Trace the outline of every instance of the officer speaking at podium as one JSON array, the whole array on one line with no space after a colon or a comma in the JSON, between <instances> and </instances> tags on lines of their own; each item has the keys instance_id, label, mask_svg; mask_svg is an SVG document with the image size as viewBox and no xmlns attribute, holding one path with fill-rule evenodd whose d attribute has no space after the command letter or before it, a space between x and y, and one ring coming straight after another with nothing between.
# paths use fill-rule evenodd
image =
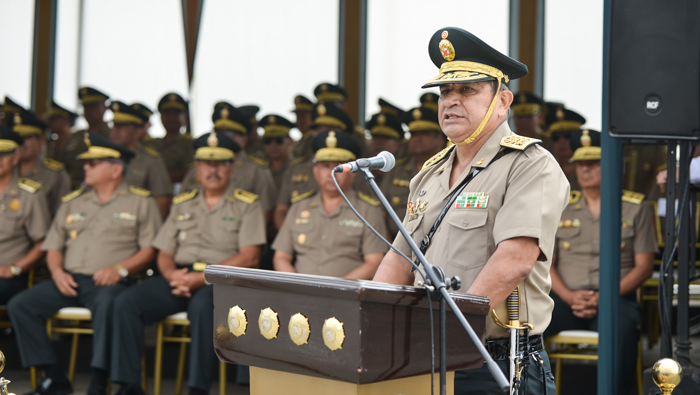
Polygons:
<instances>
[{"instance_id":1,"label":"officer speaking at podium","mask_svg":"<svg viewBox=\"0 0 700 395\"><path fill-rule=\"evenodd\" d=\"M443 133L454 143L427 161L410 183L407 211L403 224L417 244L427 241L426 259L443 269L447 278L457 275L462 279L464 292L489 297L494 319L486 319L486 347L508 378L509 372L509 331L502 322L509 322L504 301L519 287L519 321L530 326L520 394L555 394L553 378L541 335L550 322L554 301L548 296L551 286L549 272L558 223L568 200L569 184L553 157L539 145L540 140L514 135L507 122L513 95L505 84L528 73L525 65L500 53L469 32L459 28L449 27L436 31L429 42L429 54L440 73L422 87L439 87L438 118ZM503 394L496 382L485 367L455 373L455 394L478 393ZM382 262L373 280L399 284L413 284L416 280L409 263L390 250ZM393 245L405 254L412 254L407 242L399 234ZM460 194L449 208L444 204L455 191ZM446 213L441 222L436 223L443 209Z\"/></svg>"}]
</instances>

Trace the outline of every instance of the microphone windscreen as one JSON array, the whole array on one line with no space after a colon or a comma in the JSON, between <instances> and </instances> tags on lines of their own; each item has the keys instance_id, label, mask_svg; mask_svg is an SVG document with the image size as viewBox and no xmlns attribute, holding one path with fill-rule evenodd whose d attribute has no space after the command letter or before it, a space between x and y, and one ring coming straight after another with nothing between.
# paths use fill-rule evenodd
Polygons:
<instances>
[{"instance_id":1,"label":"microphone windscreen","mask_svg":"<svg viewBox=\"0 0 700 395\"><path fill-rule=\"evenodd\" d=\"M388 172L394 168L395 164L395 159L394 155L387 151L383 151L378 155L381 156L385 159L385 164L380 170L383 172Z\"/></svg>"}]
</instances>

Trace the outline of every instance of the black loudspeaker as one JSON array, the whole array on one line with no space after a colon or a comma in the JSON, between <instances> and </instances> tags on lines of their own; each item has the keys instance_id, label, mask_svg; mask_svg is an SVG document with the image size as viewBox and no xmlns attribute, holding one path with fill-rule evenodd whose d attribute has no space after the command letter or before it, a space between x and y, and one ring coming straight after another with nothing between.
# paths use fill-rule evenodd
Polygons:
<instances>
[{"instance_id":1,"label":"black loudspeaker","mask_svg":"<svg viewBox=\"0 0 700 395\"><path fill-rule=\"evenodd\" d=\"M612 137L651 139L700 139L700 0L613 0L612 4L609 55L609 132Z\"/></svg>"}]
</instances>

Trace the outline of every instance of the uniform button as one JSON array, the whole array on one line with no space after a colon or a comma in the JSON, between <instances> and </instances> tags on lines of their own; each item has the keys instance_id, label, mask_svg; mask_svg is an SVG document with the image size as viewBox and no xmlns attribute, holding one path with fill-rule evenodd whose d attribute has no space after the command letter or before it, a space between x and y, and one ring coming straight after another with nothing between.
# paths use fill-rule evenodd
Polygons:
<instances>
[{"instance_id":1,"label":"uniform button","mask_svg":"<svg viewBox=\"0 0 700 395\"><path fill-rule=\"evenodd\" d=\"M468 221L464 220L466 221L463 221L463 226L467 226L468 225Z\"/></svg>"},{"instance_id":2,"label":"uniform button","mask_svg":"<svg viewBox=\"0 0 700 395\"><path fill-rule=\"evenodd\" d=\"M325 240L326 239L326 235L325 234L321 236L321 239Z\"/></svg>"}]
</instances>

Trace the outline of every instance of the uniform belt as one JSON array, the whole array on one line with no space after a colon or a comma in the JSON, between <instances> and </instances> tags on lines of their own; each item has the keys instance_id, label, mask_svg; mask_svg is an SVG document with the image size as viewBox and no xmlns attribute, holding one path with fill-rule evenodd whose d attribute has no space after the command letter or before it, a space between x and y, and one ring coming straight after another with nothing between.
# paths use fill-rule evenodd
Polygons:
<instances>
[{"instance_id":1,"label":"uniform belt","mask_svg":"<svg viewBox=\"0 0 700 395\"><path fill-rule=\"evenodd\" d=\"M494 360L508 360L510 353L510 338L503 338L501 339L493 339L486 341L485 347L486 349ZM544 350L542 335L533 335L528 338L528 353L538 352Z\"/></svg>"}]
</instances>

